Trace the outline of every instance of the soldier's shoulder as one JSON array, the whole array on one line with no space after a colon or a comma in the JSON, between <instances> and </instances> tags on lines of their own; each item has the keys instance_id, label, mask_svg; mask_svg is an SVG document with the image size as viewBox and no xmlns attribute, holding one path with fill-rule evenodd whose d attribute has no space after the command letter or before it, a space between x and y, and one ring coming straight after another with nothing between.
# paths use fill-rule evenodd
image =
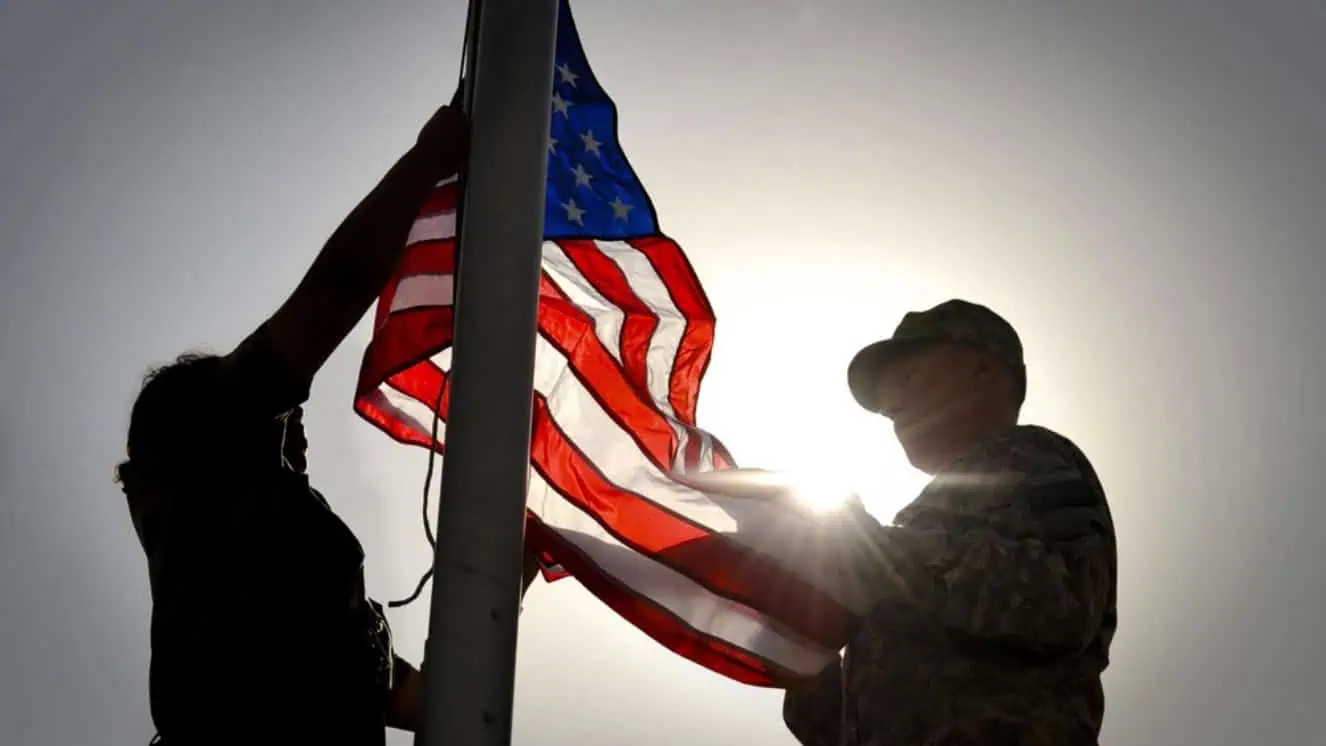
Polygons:
<instances>
[{"instance_id":1,"label":"soldier's shoulder","mask_svg":"<svg viewBox=\"0 0 1326 746\"><path fill-rule=\"evenodd\" d=\"M1035 493L1042 486L1058 492L1057 483L1069 484L1085 482L1097 502L1104 503L1104 492L1088 459L1079 447L1066 437L1047 428L1023 424L986 439L935 477L915 500L895 517L896 524L927 525L938 522L976 518L987 521L992 514L1008 515L1027 508L1021 500L1009 500L1010 495Z\"/></svg>"},{"instance_id":2,"label":"soldier's shoulder","mask_svg":"<svg viewBox=\"0 0 1326 746\"><path fill-rule=\"evenodd\" d=\"M1091 469L1090 461L1080 448L1068 438L1048 428L1034 425L1020 425L988 439L953 465L952 471L959 474L1004 475L1007 480L1024 483L1086 477L1084 472Z\"/></svg>"}]
</instances>

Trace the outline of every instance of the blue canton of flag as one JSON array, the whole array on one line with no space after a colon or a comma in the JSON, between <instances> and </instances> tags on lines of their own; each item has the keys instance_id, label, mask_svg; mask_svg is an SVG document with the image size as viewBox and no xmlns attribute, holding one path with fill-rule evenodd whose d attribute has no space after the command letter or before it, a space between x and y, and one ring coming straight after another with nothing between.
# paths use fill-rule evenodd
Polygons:
<instances>
[{"instance_id":1,"label":"blue canton of flag","mask_svg":"<svg viewBox=\"0 0 1326 746\"><path fill-rule=\"evenodd\" d=\"M612 240L658 234L655 211L618 142L616 107L596 79L588 63L567 2L560 2L551 113L544 236L549 240L578 238Z\"/></svg>"}]
</instances>

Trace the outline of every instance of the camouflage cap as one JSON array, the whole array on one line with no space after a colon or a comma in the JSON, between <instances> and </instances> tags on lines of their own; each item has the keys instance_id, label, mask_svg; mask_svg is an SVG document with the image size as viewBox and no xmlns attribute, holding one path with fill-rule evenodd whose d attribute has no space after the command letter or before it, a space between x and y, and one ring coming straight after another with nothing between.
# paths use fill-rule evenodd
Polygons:
<instances>
[{"instance_id":1,"label":"camouflage cap","mask_svg":"<svg viewBox=\"0 0 1326 746\"><path fill-rule=\"evenodd\" d=\"M976 346L991 352L1016 375L1019 402L1025 393L1025 371L1022 346L1017 333L1007 321L985 306L953 298L928 310L907 313L896 328L892 337L869 345L858 352L848 366L848 383L854 397L862 407L873 412L878 410L874 403L876 382L883 368L906 352L937 343L951 343Z\"/></svg>"}]
</instances>

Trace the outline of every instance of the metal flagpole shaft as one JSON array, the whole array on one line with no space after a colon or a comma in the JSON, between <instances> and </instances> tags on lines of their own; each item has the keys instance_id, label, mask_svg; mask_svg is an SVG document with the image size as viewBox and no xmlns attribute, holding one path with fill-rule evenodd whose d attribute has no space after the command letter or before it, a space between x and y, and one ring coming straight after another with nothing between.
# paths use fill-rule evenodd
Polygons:
<instances>
[{"instance_id":1,"label":"metal flagpole shaft","mask_svg":"<svg viewBox=\"0 0 1326 746\"><path fill-rule=\"evenodd\" d=\"M424 660L425 719L416 746L508 746L510 742L531 420L531 403L549 129L558 0L481 0L470 80L471 147L460 230L452 384L438 514L430 620Z\"/></svg>"}]
</instances>

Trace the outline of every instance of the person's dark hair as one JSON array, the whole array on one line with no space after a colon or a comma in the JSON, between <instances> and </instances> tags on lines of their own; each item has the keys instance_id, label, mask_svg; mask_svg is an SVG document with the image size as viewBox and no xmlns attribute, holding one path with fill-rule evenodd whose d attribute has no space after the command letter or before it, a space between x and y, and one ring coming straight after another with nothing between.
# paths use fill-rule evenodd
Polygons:
<instances>
[{"instance_id":1,"label":"person's dark hair","mask_svg":"<svg viewBox=\"0 0 1326 746\"><path fill-rule=\"evenodd\" d=\"M228 402L218 400L224 387L212 384L220 380L224 358L211 353L191 352L180 356L170 363L154 368L144 377L142 387L131 410L126 445L129 459L117 466L117 478L124 482L126 469L131 463L155 471L169 470L171 465L185 463L188 452L214 445L214 427Z\"/></svg>"},{"instance_id":2,"label":"person's dark hair","mask_svg":"<svg viewBox=\"0 0 1326 746\"><path fill-rule=\"evenodd\" d=\"M148 556L151 578L160 572L159 539L163 519L159 512L169 484L188 475L191 464L189 453L195 449L214 447L215 435L209 425L216 422L217 407L227 405L209 394L223 392L224 387L210 385L220 380L223 362L219 356L203 353L188 353L167 364L151 370L146 376L131 411L126 444L129 458L116 466L114 477L128 501L135 530Z\"/></svg>"}]
</instances>

